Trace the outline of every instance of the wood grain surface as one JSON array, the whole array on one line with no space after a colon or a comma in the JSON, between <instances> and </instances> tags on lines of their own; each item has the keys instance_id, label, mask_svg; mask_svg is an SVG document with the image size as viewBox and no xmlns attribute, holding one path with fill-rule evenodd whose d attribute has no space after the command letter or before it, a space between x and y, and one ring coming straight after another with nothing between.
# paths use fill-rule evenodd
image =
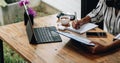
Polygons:
<instances>
[{"instance_id":1,"label":"wood grain surface","mask_svg":"<svg viewBox=\"0 0 120 63\"><path fill-rule=\"evenodd\" d=\"M10 24L10 25L1 26L0 29L0 38L10 46L12 46L10 47L19 53L19 54L29 62L32 63L120 63L120 51L118 50L110 52L99 54L91 54L87 52L86 52L81 48L83 47L78 48L74 47L71 42L69 38L62 36L61 37L63 41L61 42L54 43L40 44L35 45L29 44L29 43L26 33L25 27L23 22L19 22L19 23ZM35 23L34 27L51 26L56 26L56 24L57 20L56 15L51 15L49 16L37 18L33 21L35 21ZM96 38L97 39L93 38L95 39L89 38L89 39L98 41L98 42L102 40L109 43L106 44L109 44L112 40L113 36L108 33L109 36L108 37L104 39L105 38L100 38L100 40ZM103 31L97 28L93 30Z\"/></svg>"}]
</instances>

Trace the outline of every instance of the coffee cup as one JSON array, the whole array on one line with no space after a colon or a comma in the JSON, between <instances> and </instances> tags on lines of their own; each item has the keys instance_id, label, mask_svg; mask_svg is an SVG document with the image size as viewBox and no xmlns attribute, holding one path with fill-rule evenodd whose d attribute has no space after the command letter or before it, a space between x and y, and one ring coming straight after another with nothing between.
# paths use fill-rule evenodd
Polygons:
<instances>
[{"instance_id":1,"label":"coffee cup","mask_svg":"<svg viewBox=\"0 0 120 63\"><path fill-rule=\"evenodd\" d=\"M70 17L68 16L61 16L60 19L61 24L64 26L68 26L70 21Z\"/></svg>"}]
</instances>

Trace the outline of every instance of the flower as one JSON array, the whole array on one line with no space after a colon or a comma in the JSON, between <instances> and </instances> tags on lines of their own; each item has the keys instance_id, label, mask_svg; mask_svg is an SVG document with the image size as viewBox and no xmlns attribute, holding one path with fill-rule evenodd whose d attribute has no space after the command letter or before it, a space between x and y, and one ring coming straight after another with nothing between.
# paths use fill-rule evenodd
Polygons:
<instances>
[{"instance_id":1,"label":"flower","mask_svg":"<svg viewBox=\"0 0 120 63\"><path fill-rule=\"evenodd\" d=\"M19 6L22 7L23 6L23 2L25 2L25 4L29 4L29 0L20 0L19 2Z\"/></svg>"},{"instance_id":2,"label":"flower","mask_svg":"<svg viewBox=\"0 0 120 63\"><path fill-rule=\"evenodd\" d=\"M27 10L30 16L31 15L36 16L36 12L31 8L27 6ZM19 5L21 8L24 4L22 3L25 3L25 5L30 3L29 0L21 0L19 1Z\"/></svg>"},{"instance_id":3,"label":"flower","mask_svg":"<svg viewBox=\"0 0 120 63\"><path fill-rule=\"evenodd\" d=\"M31 8L29 8L27 9L29 14L35 16L36 16L36 12Z\"/></svg>"}]
</instances>

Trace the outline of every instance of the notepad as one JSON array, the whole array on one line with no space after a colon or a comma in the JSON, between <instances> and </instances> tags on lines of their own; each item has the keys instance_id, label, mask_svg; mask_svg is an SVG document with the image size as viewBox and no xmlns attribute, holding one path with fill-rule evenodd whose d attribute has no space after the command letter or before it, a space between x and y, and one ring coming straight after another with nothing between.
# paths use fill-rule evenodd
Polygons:
<instances>
[{"instance_id":1,"label":"notepad","mask_svg":"<svg viewBox=\"0 0 120 63\"><path fill-rule=\"evenodd\" d=\"M88 31L94 28L98 27L98 25L92 23L89 23L82 25L79 30L78 28L77 30L75 29L71 26L66 28L68 30L78 33L83 33Z\"/></svg>"}]
</instances>

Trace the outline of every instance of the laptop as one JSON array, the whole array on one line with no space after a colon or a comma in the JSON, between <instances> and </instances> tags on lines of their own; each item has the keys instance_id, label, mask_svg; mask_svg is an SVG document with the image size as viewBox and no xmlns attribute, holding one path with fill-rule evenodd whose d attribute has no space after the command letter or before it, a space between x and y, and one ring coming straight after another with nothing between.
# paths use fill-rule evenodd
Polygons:
<instances>
[{"instance_id":1,"label":"laptop","mask_svg":"<svg viewBox=\"0 0 120 63\"><path fill-rule=\"evenodd\" d=\"M32 44L36 44L49 43L62 42L62 40L59 34L54 31L57 31L55 26L43 27L37 28L33 28L32 25L31 21L28 21L26 26L26 30L29 42Z\"/></svg>"}]
</instances>

